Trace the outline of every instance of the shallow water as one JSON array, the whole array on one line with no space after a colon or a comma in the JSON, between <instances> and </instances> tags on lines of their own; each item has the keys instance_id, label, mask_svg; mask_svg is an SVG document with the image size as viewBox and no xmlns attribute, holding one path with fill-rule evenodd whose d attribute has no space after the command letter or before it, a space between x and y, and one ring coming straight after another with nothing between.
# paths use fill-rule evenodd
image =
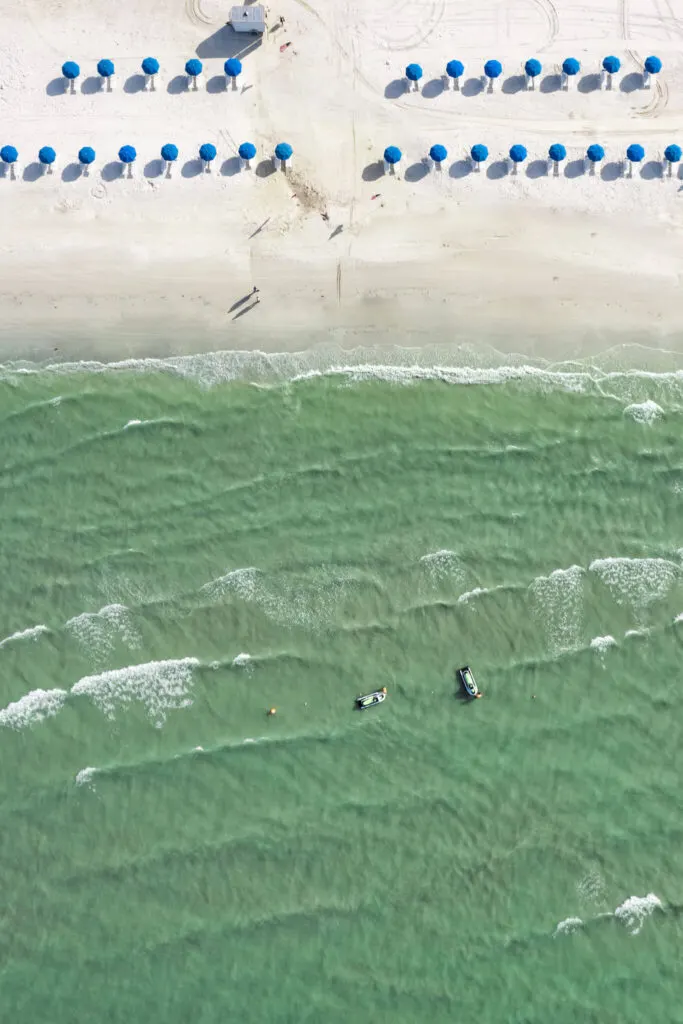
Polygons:
<instances>
[{"instance_id":1,"label":"shallow water","mask_svg":"<svg viewBox=\"0 0 683 1024\"><path fill-rule=\"evenodd\" d=\"M356 1021L637 1022L678 1019L681 929L680 756L680 660L683 602L683 380L677 375L584 372L359 369L274 384L221 379L220 364L205 362L114 372L6 372L2 378L2 570L0 577L0 830L2 1006L14 1022ZM454 668L470 663L486 696L470 705L458 699ZM389 688L384 706L362 714L352 710L355 695L382 686Z\"/></svg>"}]
</instances>

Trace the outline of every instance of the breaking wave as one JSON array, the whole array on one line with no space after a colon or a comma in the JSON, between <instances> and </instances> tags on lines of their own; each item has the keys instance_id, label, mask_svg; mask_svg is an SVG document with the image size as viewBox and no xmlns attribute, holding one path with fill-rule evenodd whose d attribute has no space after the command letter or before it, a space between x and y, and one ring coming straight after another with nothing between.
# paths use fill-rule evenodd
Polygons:
<instances>
[{"instance_id":1,"label":"breaking wave","mask_svg":"<svg viewBox=\"0 0 683 1024\"><path fill-rule=\"evenodd\" d=\"M5 638L0 641L0 648L12 643L22 640L31 639L35 640L41 635L51 632L46 625L37 625L24 630L18 631Z\"/></svg>"},{"instance_id":2,"label":"breaking wave","mask_svg":"<svg viewBox=\"0 0 683 1024\"><path fill-rule=\"evenodd\" d=\"M195 657L176 660L157 661L110 671L95 675L84 677L72 687L71 694L88 696L107 717L114 718L116 710L137 703L144 705L149 716L157 726L163 725L168 710L185 708L192 704L191 694L192 672L200 663Z\"/></svg>"},{"instance_id":3,"label":"breaking wave","mask_svg":"<svg viewBox=\"0 0 683 1024\"><path fill-rule=\"evenodd\" d=\"M64 705L68 697L68 692L60 689L45 690L37 688L0 710L0 725L11 729L20 730L57 715Z\"/></svg>"}]
</instances>

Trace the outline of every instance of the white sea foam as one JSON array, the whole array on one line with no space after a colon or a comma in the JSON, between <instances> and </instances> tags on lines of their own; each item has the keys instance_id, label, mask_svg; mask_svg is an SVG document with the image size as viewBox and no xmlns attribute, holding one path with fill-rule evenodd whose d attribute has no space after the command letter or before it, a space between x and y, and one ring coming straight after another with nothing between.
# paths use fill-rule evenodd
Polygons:
<instances>
[{"instance_id":1,"label":"white sea foam","mask_svg":"<svg viewBox=\"0 0 683 1024\"><path fill-rule=\"evenodd\" d=\"M568 568L555 570L548 576L538 576L530 586L537 614L545 626L550 648L555 654L578 647L583 620L583 593L584 569L576 564Z\"/></svg>"},{"instance_id":2,"label":"white sea foam","mask_svg":"<svg viewBox=\"0 0 683 1024\"><path fill-rule=\"evenodd\" d=\"M610 635L606 635L604 636L597 636L590 641L590 648L602 654L603 654L610 648L617 645L617 643L614 637Z\"/></svg>"},{"instance_id":3,"label":"white sea foam","mask_svg":"<svg viewBox=\"0 0 683 1024\"><path fill-rule=\"evenodd\" d=\"M357 578L336 570L328 570L323 566L313 579L283 576L271 578L261 571L253 567L232 570L210 581L201 587L199 592L203 599L218 603L233 594L243 600L257 605L268 617L281 624L316 630L330 621L344 596L359 583Z\"/></svg>"},{"instance_id":4,"label":"white sea foam","mask_svg":"<svg viewBox=\"0 0 683 1024\"><path fill-rule=\"evenodd\" d=\"M36 689L23 696L17 701L0 710L0 725L17 730L19 730L40 722L47 718L56 716L64 705L68 696L67 691L59 689L44 690Z\"/></svg>"},{"instance_id":5,"label":"white sea foam","mask_svg":"<svg viewBox=\"0 0 683 1024\"><path fill-rule=\"evenodd\" d=\"M657 909L662 909L662 902L653 892L643 897L631 896L614 911L614 917L622 923L632 935L639 934L646 920Z\"/></svg>"},{"instance_id":6,"label":"white sea foam","mask_svg":"<svg viewBox=\"0 0 683 1024\"><path fill-rule=\"evenodd\" d=\"M624 414L629 416L637 422L643 424L652 425L655 421L663 416L664 412L662 408L655 402L651 400L646 401L629 405L624 409Z\"/></svg>"},{"instance_id":7,"label":"white sea foam","mask_svg":"<svg viewBox=\"0 0 683 1024\"><path fill-rule=\"evenodd\" d=\"M247 653L240 653L233 659L232 664L233 667L246 667L250 664L252 660L251 656Z\"/></svg>"},{"instance_id":8,"label":"white sea foam","mask_svg":"<svg viewBox=\"0 0 683 1024\"><path fill-rule=\"evenodd\" d=\"M674 623L679 623L683 622L683 613L679 613L674 619Z\"/></svg>"},{"instance_id":9,"label":"white sea foam","mask_svg":"<svg viewBox=\"0 0 683 1024\"><path fill-rule=\"evenodd\" d=\"M490 592L489 588L482 588L478 587L464 593L458 598L458 603L466 604Z\"/></svg>"},{"instance_id":10,"label":"white sea foam","mask_svg":"<svg viewBox=\"0 0 683 1024\"><path fill-rule=\"evenodd\" d=\"M131 612L124 604L109 604L95 613L83 613L67 621L65 628L75 637L86 652L99 662L103 661L114 649L117 643L121 643L130 649L137 649L141 643L141 638L134 624Z\"/></svg>"},{"instance_id":11,"label":"white sea foam","mask_svg":"<svg viewBox=\"0 0 683 1024\"><path fill-rule=\"evenodd\" d=\"M191 691L193 670L200 664L194 657L183 659L152 662L109 671L83 678L72 687L72 694L88 696L109 718L114 718L116 710L137 703L142 703L157 726L163 725L168 710L187 707L192 704Z\"/></svg>"},{"instance_id":12,"label":"white sea foam","mask_svg":"<svg viewBox=\"0 0 683 1024\"><path fill-rule=\"evenodd\" d=\"M570 917L558 923L554 933L554 938L562 935L573 934L584 927L584 923L582 919L577 917Z\"/></svg>"},{"instance_id":13,"label":"white sea foam","mask_svg":"<svg viewBox=\"0 0 683 1024\"><path fill-rule=\"evenodd\" d=\"M45 634L50 632L47 626L43 625L37 625L14 633L0 641L0 648L17 641L31 639L35 640L41 635Z\"/></svg>"},{"instance_id":14,"label":"white sea foam","mask_svg":"<svg viewBox=\"0 0 683 1024\"><path fill-rule=\"evenodd\" d=\"M636 608L641 608L665 597L672 587L680 577L681 571L677 564L669 560L658 558L635 558L612 557L594 560L589 567L589 571L594 572L610 589L616 601L620 604L628 604Z\"/></svg>"},{"instance_id":15,"label":"white sea foam","mask_svg":"<svg viewBox=\"0 0 683 1024\"><path fill-rule=\"evenodd\" d=\"M465 574L463 566L457 554L449 549L442 549L435 552L427 553L420 558L419 562L431 580L437 582L451 578L458 581L463 579Z\"/></svg>"},{"instance_id":16,"label":"white sea foam","mask_svg":"<svg viewBox=\"0 0 683 1024\"><path fill-rule=\"evenodd\" d=\"M94 789L94 780L97 770L95 767L86 767L78 772L75 777L75 784L78 786L87 786L90 788Z\"/></svg>"},{"instance_id":17,"label":"white sea foam","mask_svg":"<svg viewBox=\"0 0 683 1024\"><path fill-rule=\"evenodd\" d=\"M132 427L142 425L142 421L139 419L130 419L125 425L123 429L128 429Z\"/></svg>"}]
</instances>

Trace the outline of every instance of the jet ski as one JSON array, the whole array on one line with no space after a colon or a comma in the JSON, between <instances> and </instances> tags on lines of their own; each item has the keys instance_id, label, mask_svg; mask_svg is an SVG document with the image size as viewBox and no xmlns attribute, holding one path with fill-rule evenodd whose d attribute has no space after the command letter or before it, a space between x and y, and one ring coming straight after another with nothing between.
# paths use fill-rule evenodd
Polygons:
<instances>
[{"instance_id":1,"label":"jet ski","mask_svg":"<svg viewBox=\"0 0 683 1024\"><path fill-rule=\"evenodd\" d=\"M474 699L482 696L469 666L465 666L456 670L457 675L464 690L469 697Z\"/></svg>"},{"instance_id":2,"label":"jet ski","mask_svg":"<svg viewBox=\"0 0 683 1024\"><path fill-rule=\"evenodd\" d=\"M381 703L386 699L387 693L386 687L369 694L357 697L355 702L356 706L360 711L377 705Z\"/></svg>"}]
</instances>

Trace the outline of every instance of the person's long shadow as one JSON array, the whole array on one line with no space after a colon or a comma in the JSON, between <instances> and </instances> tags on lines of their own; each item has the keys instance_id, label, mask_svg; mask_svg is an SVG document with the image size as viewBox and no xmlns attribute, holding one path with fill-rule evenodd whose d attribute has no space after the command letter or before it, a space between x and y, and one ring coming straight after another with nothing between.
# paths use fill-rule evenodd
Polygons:
<instances>
[{"instance_id":1,"label":"person's long shadow","mask_svg":"<svg viewBox=\"0 0 683 1024\"><path fill-rule=\"evenodd\" d=\"M230 307L229 312L233 312L238 309L254 297L255 293L251 291L240 298L234 302L232 306Z\"/></svg>"},{"instance_id":2,"label":"person's long shadow","mask_svg":"<svg viewBox=\"0 0 683 1024\"><path fill-rule=\"evenodd\" d=\"M232 318L233 322L234 321L245 315L252 310L260 303L258 299L246 307L239 310Z\"/></svg>"}]
</instances>

